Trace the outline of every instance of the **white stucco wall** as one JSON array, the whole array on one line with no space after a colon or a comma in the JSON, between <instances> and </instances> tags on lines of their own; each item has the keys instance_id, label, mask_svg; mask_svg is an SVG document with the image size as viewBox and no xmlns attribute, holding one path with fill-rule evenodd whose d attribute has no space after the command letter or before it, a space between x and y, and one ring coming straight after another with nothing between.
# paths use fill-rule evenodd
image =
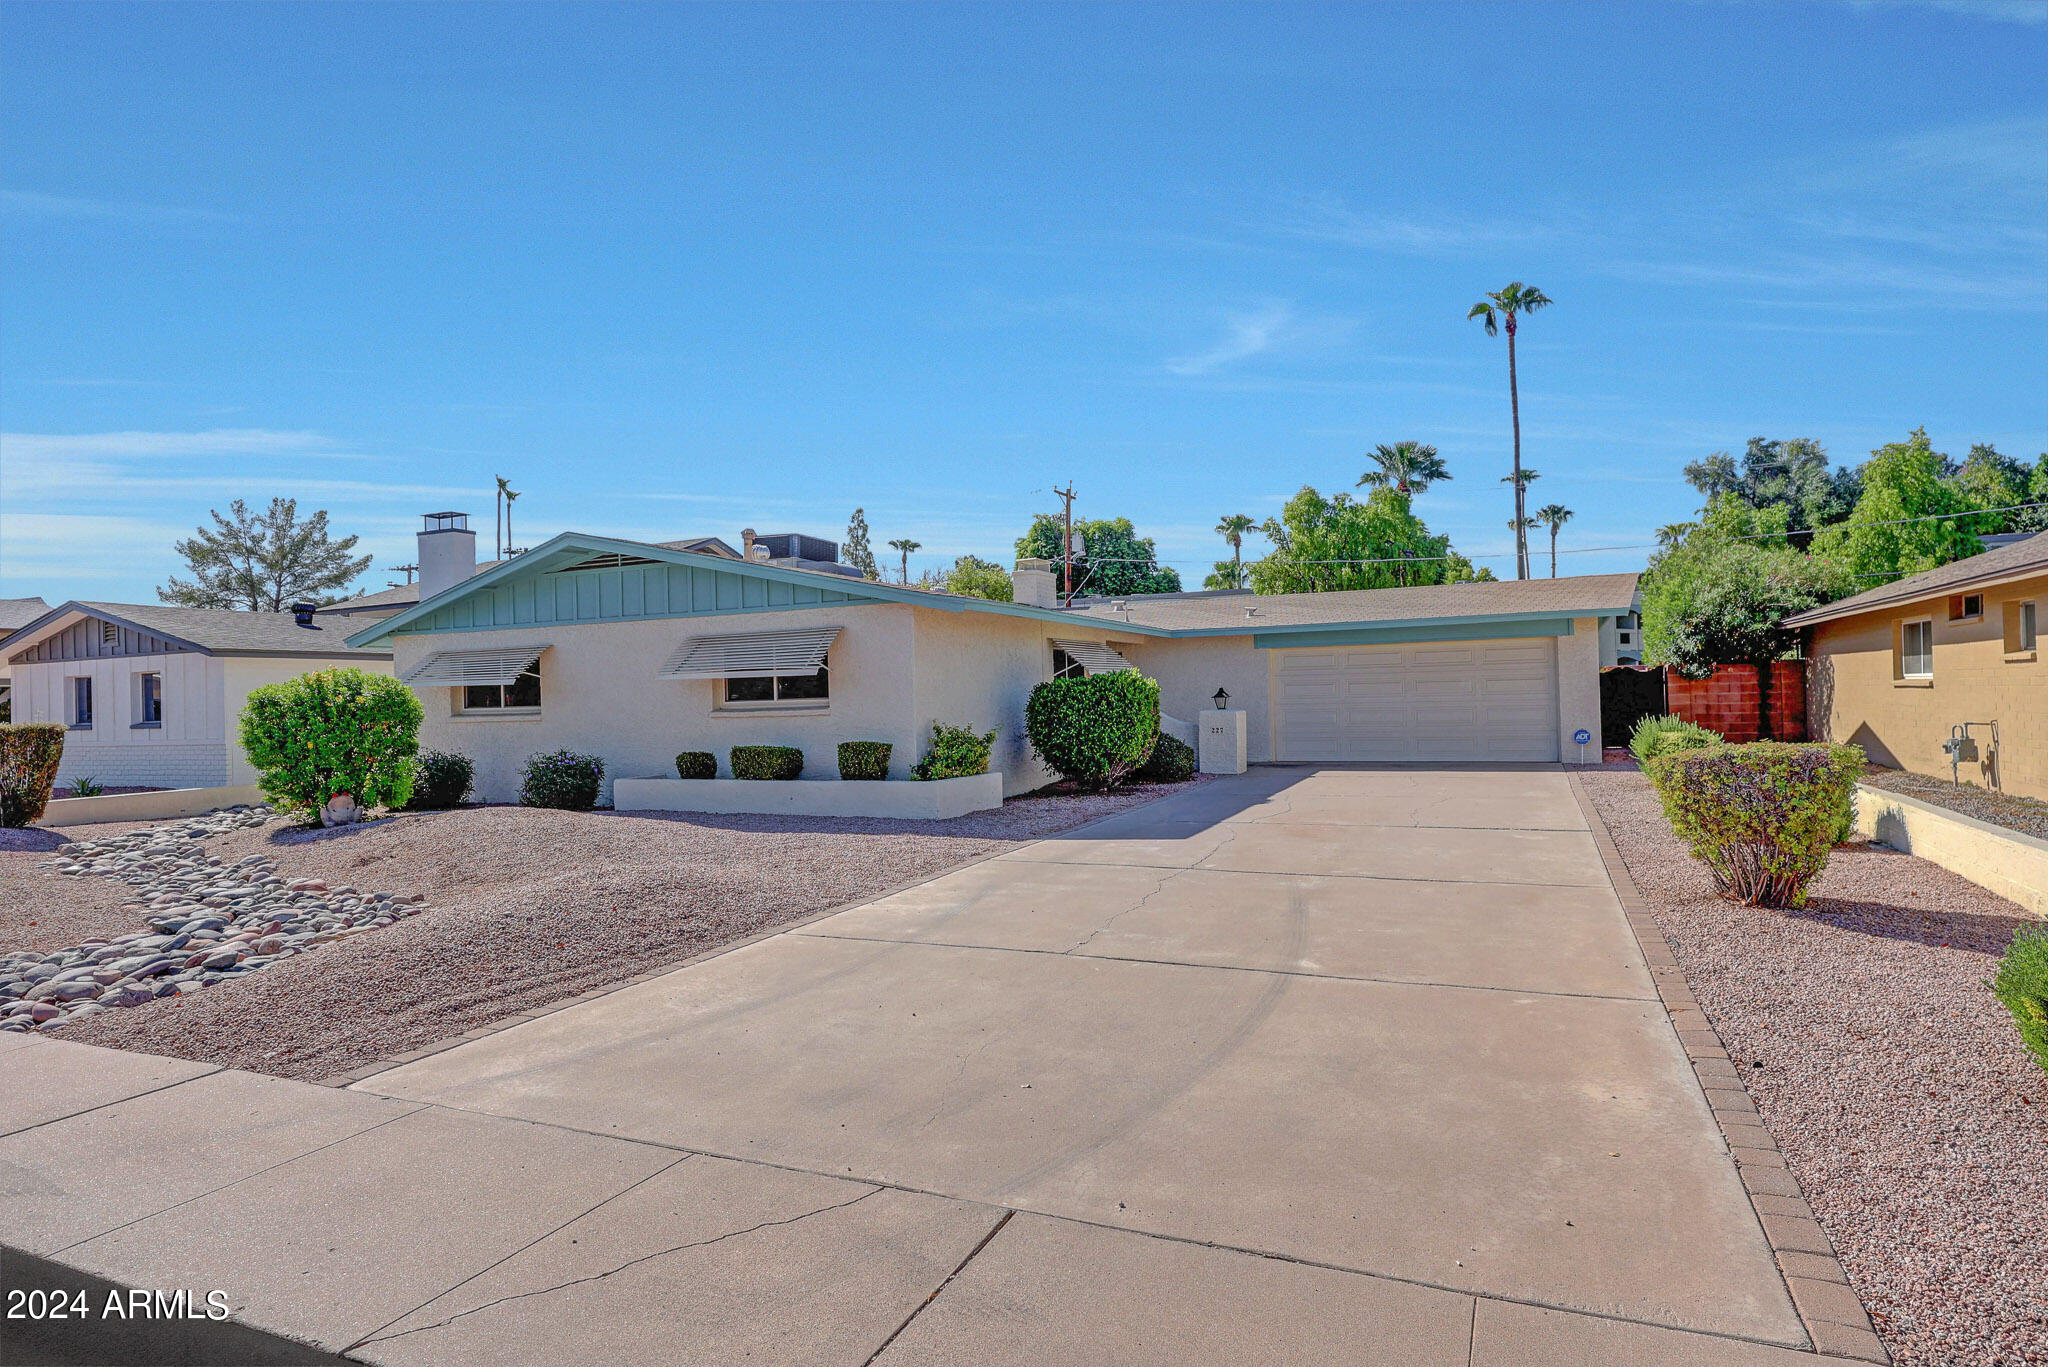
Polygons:
<instances>
[{"instance_id":1,"label":"white stucco wall","mask_svg":"<svg viewBox=\"0 0 2048 1367\"><path fill-rule=\"evenodd\" d=\"M1245 710L1249 762L1268 762L1273 753L1270 672L1271 651L1255 649L1248 635L1173 639L1139 638L1113 642L1120 652L1161 685L1161 706L1164 713L1192 722L1200 711L1214 708L1213 695L1219 686L1231 694L1230 707Z\"/></svg>"},{"instance_id":2,"label":"white stucco wall","mask_svg":"<svg viewBox=\"0 0 2048 1367\"><path fill-rule=\"evenodd\" d=\"M1556 638L1558 679L1559 755L1566 763L1575 763L1581 751L1572 738L1579 728L1589 731L1592 739L1585 752L1588 763L1598 764L1601 757L1601 718L1599 673L1602 661L1600 619L1582 618L1573 621L1573 635Z\"/></svg>"},{"instance_id":3,"label":"white stucco wall","mask_svg":"<svg viewBox=\"0 0 2048 1367\"><path fill-rule=\"evenodd\" d=\"M93 679L94 716L92 729L68 731L56 781L61 787L86 776L110 786L211 786L226 782L225 734L221 710L222 660L204 654L181 653L13 664L13 717L18 722L52 722L69 726L73 676ZM162 675L162 726L137 728L138 674L155 673Z\"/></svg>"},{"instance_id":4,"label":"white stucco wall","mask_svg":"<svg viewBox=\"0 0 2048 1367\"><path fill-rule=\"evenodd\" d=\"M933 721L999 731L991 753L991 767L1005 774L1005 796L1031 791L1057 779L1032 752L1025 729L1026 708L1032 687L1052 677L1052 639L1107 640L1099 630L970 612L923 612L916 613L915 742L909 758L912 762L921 755Z\"/></svg>"},{"instance_id":5,"label":"white stucco wall","mask_svg":"<svg viewBox=\"0 0 2048 1367\"><path fill-rule=\"evenodd\" d=\"M223 757L225 783L234 785L255 783L257 776L254 766L249 763L240 742L240 717L251 690L329 668L352 667L368 673L389 675L394 671L389 658L275 657L222 657L222 712L225 743Z\"/></svg>"}]
</instances>

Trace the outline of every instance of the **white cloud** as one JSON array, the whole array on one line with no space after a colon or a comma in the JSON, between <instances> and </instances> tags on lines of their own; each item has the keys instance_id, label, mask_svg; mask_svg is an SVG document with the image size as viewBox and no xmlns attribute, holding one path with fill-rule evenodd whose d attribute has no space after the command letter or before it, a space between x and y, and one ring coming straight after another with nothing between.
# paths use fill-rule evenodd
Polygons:
<instances>
[{"instance_id":1,"label":"white cloud","mask_svg":"<svg viewBox=\"0 0 2048 1367\"><path fill-rule=\"evenodd\" d=\"M225 221L229 216L215 211L132 201L119 201L27 191L0 191L0 212L15 217L70 220L87 219L170 223L181 222Z\"/></svg>"},{"instance_id":2,"label":"white cloud","mask_svg":"<svg viewBox=\"0 0 2048 1367\"><path fill-rule=\"evenodd\" d=\"M334 440L316 432L257 429L214 429L191 432L120 431L88 434L0 433L0 482L11 496L45 492L75 494L101 482L118 480L124 491L217 484L228 476L166 476L161 462L224 459L241 462L234 471L239 479L247 469L246 458L317 457L326 460L352 460L361 458L340 448ZM139 479L133 476L139 466L144 472Z\"/></svg>"},{"instance_id":3,"label":"white cloud","mask_svg":"<svg viewBox=\"0 0 2048 1367\"><path fill-rule=\"evenodd\" d=\"M1225 335L1213 345L1199 353L1166 362L1166 368L1178 375L1203 375L1270 350L1291 324L1293 317L1291 307L1276 303L1252 314L1236 316L1228 320Z\"/></svg>"}]
</instances>

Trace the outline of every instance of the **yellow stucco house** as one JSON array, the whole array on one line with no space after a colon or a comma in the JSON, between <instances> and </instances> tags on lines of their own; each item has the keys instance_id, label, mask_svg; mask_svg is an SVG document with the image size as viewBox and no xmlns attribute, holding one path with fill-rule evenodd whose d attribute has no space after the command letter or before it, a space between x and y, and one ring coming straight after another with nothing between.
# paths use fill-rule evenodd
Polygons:
<instances>
[{"instance_id":1,"label":"yellow stucco house","mask_svg":"<svg viewBox=\"0 0 2048 1367\"><path fill-rule=\"evenodd\" d=\"M1956 767L1964 780L2016 794L2048 800L2048 666L2038 646L2038 631L2048 600L2048 533L2044 533L1787 618L1783 625L1801 629L1806 639L1809 727L1815 738L1859 744L1877 764L1943 777L1952 774L1947 741L1962 736Z\"/></svg>"}]
</instances>

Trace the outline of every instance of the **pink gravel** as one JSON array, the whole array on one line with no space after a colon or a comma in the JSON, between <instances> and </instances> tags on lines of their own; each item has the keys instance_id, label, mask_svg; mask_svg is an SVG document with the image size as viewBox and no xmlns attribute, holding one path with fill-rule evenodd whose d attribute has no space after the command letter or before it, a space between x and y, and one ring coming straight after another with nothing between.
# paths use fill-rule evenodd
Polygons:
<instances>
[{"instance_id":1,"label":"pink gravel","mask_svg":"<svg viewBox=\"0 0 2048 1367\"><path fill-rule=\"evenodd\" d=\"M2048 1077L2024 1052L2010 1017L1983 983L2026 912L1936 865L1864 844L1836 850L1804 909L1791 913L1741 907L1713 896L1707 875L1672 834L1645 779L1631 768L1612 766L1584 773L1585 786L1753 1099L1899 1367L2048 1365Z\"/></svg>"},{"instance_id":2,"label":"pink gravel","mask_svg":"<svg viewBox=\"0 0 2048 1367\"><path fill-rule=\"evenodd\" d=\"M427 897L428 911L376 932L344 939L188 996L168 998L64 1026L63 1038L307 1079L323 1079L656 968L1187 788L1178 784L1103 795L1035 797L1007 802L1001 809L943 822L561 811L502 806L410 814L343 831L302 831L278 822L211 840L207 849L228 864L259 851L278 860L282 876ZM52 879L73 896L127 889L113 879Z\"/></svg>"},{"instance_id":3,"label":"pink gravel","mask_svg":"<svg viewBox=\"0 0 2048 1367\"><path fill-rule=\"evenodd\" d=\"M39 864L50 859L57 846L71 840L118 834L155 823L123 822L56 828L0 829L0 950L33 949L44 952L73 945L89 938L111 936L145 928L136 913L124 908L131 892L127 885L112 879L59 877Z\"/></svg>"}]
</instances>

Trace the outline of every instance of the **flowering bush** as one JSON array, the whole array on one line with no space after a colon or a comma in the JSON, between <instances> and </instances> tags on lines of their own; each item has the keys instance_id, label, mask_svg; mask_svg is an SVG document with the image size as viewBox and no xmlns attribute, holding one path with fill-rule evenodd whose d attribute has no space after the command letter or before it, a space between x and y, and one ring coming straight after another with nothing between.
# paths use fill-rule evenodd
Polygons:
<instances>
[{"instance_id":1,"label":"flowering bush","mask_svg":"<svg viewBox=\"0 0 2048 1367\"><path fill-rule=\"evenodd\" d=\"M347 793L360 807L405 805L412 795L418 729L424 716L420 702L410 689L391 676L345 667L318 671L251 690L240 717L240 741L251 764L258 770L258 784L276 806L305 818L313 815L334 796Z\"/></svg>"},{"instance_id":2,"label":"flowering bush","mask_svg":"<svg viewBox=\"0 0 2048 1367\"><path fill-rule=\"evenodd\" d=\"M913 780L932 781L983 774L987 772L993 742L999 732L978 733L967 727L934 722L930 748L911 770Z\"/></svg>"},{"instance_id":3,"label":"flowering bush","mask_svg":"<svg viewBox=\"0 0 2048 1367\"><path fill-rule=\"evenodd\" d=\"M596 804L601 790L605 769L604 761L596 756L580 754L565 749L531 756L525 767L520 797L520 805L589 812Z\"/></svg>"},{"instance_id":4,"label":"flowering bush","mask_svg":"<svg viewBox=\"0 0 2048 1367\"><path fill-rule=\"evenodd\" d=\"M57 723L0 723L0 826L13 828L26 826L43 816L61 759L67 728Z\"/></svg>"},{"instance_id":5,"label":"flowering bush","mask_svg":"<svg viewBox=\"0 0 2048 1367\"><path fill-rule=\"evenodd\" d=\"M1805 904L1807 886L1819 875L1846 822L1856 783L1866 761L1862 750L1851 745L1760 743L1663 752L1652 757L1647 768L1674 829L1710 871L1721 893L1748 906L1797 907Z\"/></svg>"}]
</instances>

